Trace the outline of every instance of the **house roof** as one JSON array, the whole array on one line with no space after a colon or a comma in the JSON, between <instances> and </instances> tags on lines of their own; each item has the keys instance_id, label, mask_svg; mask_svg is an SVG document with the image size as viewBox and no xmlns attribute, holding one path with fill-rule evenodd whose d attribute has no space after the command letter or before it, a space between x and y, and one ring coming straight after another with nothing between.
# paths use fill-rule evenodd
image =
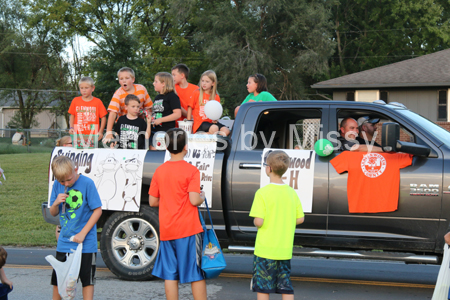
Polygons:
<instances>
[{"instance_id":1,"label":"house roof","mask_svg":"<svg viewBox=\"0 0 450 300\"><path fill-rule=\"evenodd\" d=\"M369 88L417 87L450 86L450 49L446 49L441 51L391 64L360 72L351 74L320 82L313 85L310 87L317 89Z\"/></svg>"},{"instance_id":2,"label":"house roof","mask_svg":"<svg viewBox=\"0 0 450 300\"><path fill-rule=\"evenodd\" d=\"M18 108L18 101L17 96L13 93L0 93L0 107L7 108ZM46 108L50 108L55 106L59 104L60 101L61 100L57 99L52 101L45 106ZM44 91L44 92L40 94L40 98L49 98L51 94L49 93L54 92L51 90L49 91Z\"/></svg>"}]
</instances>

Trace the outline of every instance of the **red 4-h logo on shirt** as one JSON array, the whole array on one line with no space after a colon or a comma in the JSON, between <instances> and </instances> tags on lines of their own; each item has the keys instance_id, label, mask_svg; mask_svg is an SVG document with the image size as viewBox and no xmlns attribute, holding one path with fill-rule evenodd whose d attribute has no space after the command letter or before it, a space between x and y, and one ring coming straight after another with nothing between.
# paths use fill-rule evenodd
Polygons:
<instances>
[{"instance_id":1,"label":"red 4-h logo on shirt","mask_svg":"<svg viewBox=\"0 0 450 300\"><path fill-rule=\"evenodd\" d=\"M362 171L367 177L371 178L375 178L379 176L383 173L386 168L387 163L385 158L380 154L376 153L371 153L364 155L361 164Z\"/></svg>"}]
</instances>

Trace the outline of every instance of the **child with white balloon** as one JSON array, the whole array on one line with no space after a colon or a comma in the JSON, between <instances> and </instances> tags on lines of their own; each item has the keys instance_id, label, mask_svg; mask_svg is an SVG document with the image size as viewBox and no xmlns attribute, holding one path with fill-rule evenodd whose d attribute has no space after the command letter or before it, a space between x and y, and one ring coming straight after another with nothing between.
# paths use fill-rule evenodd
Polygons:
<instances>
[{"instance_id":1,"label":"child with white balloon","mask_svg":"<svg viewBox=\"0 0 450 300\"><path fill-rule=\"evenodd\" d=\"M200 83L199 84L200 88L193 93L190 100L190 103L188 104L187 119L190 120L192 115L194 120L193 128L193 132L196 133L202 132L212 134L219 134L223 136L227 136L230 134L230 130L224 125L219 122L218 121L222 114L223 110L220 102L220 98L217 92L217 77L214 71L208 70L201 75Z\"/></svg>"}]
</instances>

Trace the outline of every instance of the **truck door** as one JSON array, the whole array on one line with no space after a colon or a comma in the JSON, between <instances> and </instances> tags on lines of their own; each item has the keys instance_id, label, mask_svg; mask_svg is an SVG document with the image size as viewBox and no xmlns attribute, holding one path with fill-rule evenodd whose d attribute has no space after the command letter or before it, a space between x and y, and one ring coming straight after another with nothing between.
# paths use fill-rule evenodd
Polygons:
<instances>
[{"instance_id":1,"label":"truck door","mask_svg":"<svg viewBox=\"0 0 450 300\"><path fill-rule=\"evenodd\" d=\"M327 238L337 237L346 239L345 246L372 249L425 251L434 249L438 230L441 207L442 176L443 160L442 152L425 136L425 132L418 130L399 114L394 114L395 110L380 107L380 109L367 109L368 106L355 110L355 106L335 105L330 111L330 129L337 131L342 118L351 117L356 120L360 117L367 116L371 119L379 118L377 134L377 141L381 145L381 128L383 122L398 122L401 127L400 140L425 145L431 148L434 157L414 157L412 165L400 170L400 187L397 210L392 212L368 213L349 213L347 197L347 173L338 174L332 165L329 166L329 209ZM336 151L332 155L331 159L342 152ZM390 187L388 181L385 186L380 186L381 189ZM377 201L375 196L372 201Z\"/></svg>"},{"instance_id":2,"label":"truck door","mask_svg":"<svg viewBox=\"0 0 450 300\"><path fill-rule=\"evenodd\" d=\"M262 152L264 148L293 149L298 145L307 150L313 149L315 141L320 138L321 130L328 127L328 105L301 105L293 100L284 102L278 102L276 108L269 104L261 103L250 108L246 113L244 121L239 133L233 132L233 150L227 167L232 169L226 171L228 175L227 181L229 185L227 189L230 195L231 229L233 237L238 240L245 240L254 241L257 229L253 224L253 218L249 217L249 213L255 193L260 186L260 179ZM306 215L305 221L296 231L296 238L315 238L326 234L327 205L328 193L326 188L328 183L328 162L317 156L315 160L315 172L312 213ZM293 133L288 132L295 128L298 134L298 141ZM234 131L238 129L235 122Z\"/></svg>"}]
</instances>

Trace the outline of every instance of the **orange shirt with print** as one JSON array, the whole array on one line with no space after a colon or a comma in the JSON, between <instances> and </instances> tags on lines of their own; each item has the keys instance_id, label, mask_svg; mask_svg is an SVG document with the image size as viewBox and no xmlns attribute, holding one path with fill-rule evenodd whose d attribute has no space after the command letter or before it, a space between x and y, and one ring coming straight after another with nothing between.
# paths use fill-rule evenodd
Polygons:
<instances>
[{"instance_id":1,"label":"orange shirt with print","mask_svg":"<svg viewBox=\"0 0 450 300\"><path fill-rule=\"evenodd\" d=\"M184 88L182 88L177 84L175 87L176 92L179 97L181 106L183 108L187 111L189 103L190 103L190 99L192 95L195 90L199 89L200 88L196 85L189 83L188 82L188 87ZM182 121L186 118L182 116L176 121Z\"/></svg>"},{"instance_id":2,"label":"orange shirt with print","mask_svg":"<svg viewBox=\"0 0 450 300\"><path fill-rule=\"evenodd\" d=\"M127 111L125 105L125 101L124 103L125 98L128 94L121 86L114 94L112 99L108 107L108 111L117 113L117 118L121 116L126 115ZM133 94L137 96L140 100L141 104L140 109L149 109L152 107L153 103L144 86L139 84L133 84L135 91Z\"/></svg>"},{"instance_id":3,"label":"orange shirt with print","mask_svg":"<svg viewBox=\"0 0 450 300\"><path fill-rule=\"evenodd\" d=\"M73 99L69 108L68 113L74 116L74 129L77 134L82 134L86 135L93 134L98 134L100 119L106 116L107 112L105 107L101 100L95 97L89 101L84 101L81 96L80 96ZM91 133L91 125L94 125L93 131Z\"/></svg>"},{"instance_id":4,"label":"orange shirt with print","mask_svg":"<svg viewBox=\"0 0 450 300\"><path fill-rule=\"evenodd\" d=\"M208 122L212 124L213 120L207 118L204 112L204 105L209 101L210 95L205 93L203 93L203 105L199 105L199 102L200 90L198 89L193 92L193 93L190 99L190 101L189 106L192 107L192 113L194 121L193 128L193 133L195 133L203 122ZM220 98L218 94L217 93L214 100L219 102L220 104Z\"/></svg>"},{"instance_id":5,"label":"orange shirt with print","mask_svg":"<svg viewBox=\"0 0 450 300\"><path fill-rule=\"evenodd\" d=\"M184 160L179 161L167 161L157 168L152 178L149 194L154 197L159 198L159 215L160 237L161 241L165 241L183 238L194 235L203 231L199 218L198 208L192 205L189 199L189 192L195 192L200 193L200 173L198 169Z\"/></svg>"},{"instance_id":6,"label":"orange shirt with print","mask_svg":"<svg viewBox=\"0 0 450 300\"><path fill-rule=\"evenodd\" d=\"M401 153L371 153L344 151L330 161L337 173L342 173L348 170L347 189L347 194L349 210L350 213L366 213L389 212L395 211L398 207L400 176L400 169L412 165L412 155Z\"/></svg>"}]
</instances>

